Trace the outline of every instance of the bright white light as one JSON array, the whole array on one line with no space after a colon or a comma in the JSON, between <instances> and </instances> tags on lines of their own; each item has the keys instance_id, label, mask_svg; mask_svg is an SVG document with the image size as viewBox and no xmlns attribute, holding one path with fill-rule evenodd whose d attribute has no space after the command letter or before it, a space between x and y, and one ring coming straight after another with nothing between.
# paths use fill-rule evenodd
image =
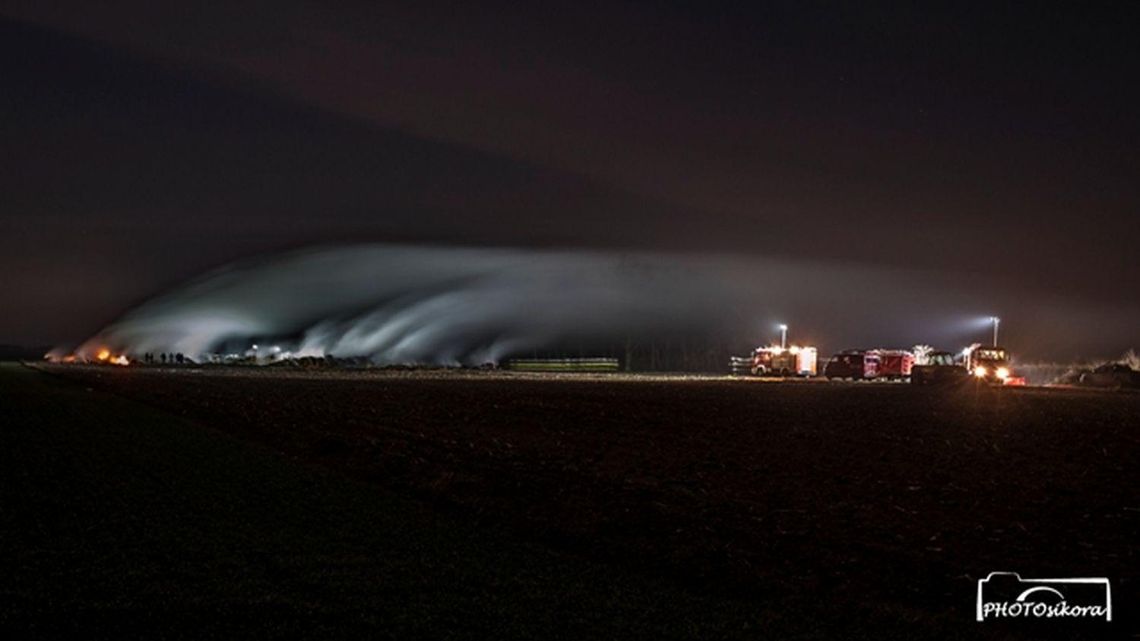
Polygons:
<instances>
[{"instance_id":1,"label":"bright white light","mask_svg":"<svg viewBox=\"0 0 1140 641\"><path fill-rule=\"evenodd\" d=\"M1000 379L1004 380L1009 378L1010 374L1009 370L1005 367L1001 367L996 370L996 376Z\"/></svg>"},{"instance_id":2,"label":"bright white light","mask_svg":"<svg viewBox=\"0 0 1140 641\"><path fill-rule=\"evenodd\" d=\"M986 368L982 366L979 366L974 369L974 376L980 378L984 378L987 374Z\"/></svg>"},{"instance_id":3,"label":"bright white light","mask_svg":"<svg viewBox=\"0 0 1140 641\"><path fill-rule=\"evenodd\" d=\"M777 327L782 331L787 331L788 327L786 324L781 324Z\"/></svg>"}]
</instances>

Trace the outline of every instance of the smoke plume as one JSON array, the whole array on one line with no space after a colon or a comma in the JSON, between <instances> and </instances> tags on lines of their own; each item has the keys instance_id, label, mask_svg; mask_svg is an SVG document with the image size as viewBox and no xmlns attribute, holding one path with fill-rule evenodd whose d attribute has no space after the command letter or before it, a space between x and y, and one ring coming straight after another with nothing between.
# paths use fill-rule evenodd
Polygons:
<instances>
[{"instance_id":1,"label":"smoke plume","mask_svg":"<svg viewBox=\"0 0 1140 641\"><path fill-rule=\"evenodd\" d=\"M260 342L258 350L274 349L295 356L365 357L378 364L408 363L477 365L496 362L512 354L555 347L569 342L612 341L632 332L674 331L713 326L733 293L708 260L667 258L653 255L369 245L308 250L218 270L135 309L85 343L77 353L86 359L107 346L117 353L178 352L197 359L208 353L250 349Z\"/></svg>"},{"instance_id":2,"label":"smoke plume","mask_svg":"<svg viewBox=\"0 0 1140 641\"><path fill-rule=\"evenodd\" d=\"M1002 315L1002 342L1017 354L1044 358L1070 348L1056 337L1082 335L1097 327L1109 349L1113 336L1125 334L1138 313L1131 307L1084 305L1075 307L1050 298L1023 296L1013 305L982 279L970 275L725 255L409 246L371 244L307 249L224 267L138 306L85 342L75 354L88 361L104 350L137 358L145 353L180 353L197 360L208 354L358 358L381 364L481 365L517 355L606 349L658 339L691 352L695 347L743 352L777 338L777 323L790 323L792 342L816 345L824 352L855 347L902 347L922 343L952 350L990 338L989 316Z\"/></svg>"}]
</instances>

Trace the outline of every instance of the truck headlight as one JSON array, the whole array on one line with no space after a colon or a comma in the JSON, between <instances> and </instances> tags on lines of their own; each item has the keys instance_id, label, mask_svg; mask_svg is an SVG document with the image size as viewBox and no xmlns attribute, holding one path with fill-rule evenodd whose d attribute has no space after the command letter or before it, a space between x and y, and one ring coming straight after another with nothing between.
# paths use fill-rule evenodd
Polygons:
<instances>
[{"instance_id":1,"label":"truck headlight","mask_svg":"<svg viewBox=\"0 0 1140 641\"><path fill-rule=\"evenodd\" d=\"M987 374L987 369L983 366L977 366L973 372L974 376L980 378L984 378Z\"/></svg>"},{"instance_id":2,"label":"truck headlight","mask_svg":"<svg viewBox=\"0 0 1140 641\"><path fill-rule=\"evenodd\" d=\"M1008 369L1004 367L1001 367L996 370L996 376L1002 380L1006 380L1011 375Z\"/></svg>"}]
</instances>

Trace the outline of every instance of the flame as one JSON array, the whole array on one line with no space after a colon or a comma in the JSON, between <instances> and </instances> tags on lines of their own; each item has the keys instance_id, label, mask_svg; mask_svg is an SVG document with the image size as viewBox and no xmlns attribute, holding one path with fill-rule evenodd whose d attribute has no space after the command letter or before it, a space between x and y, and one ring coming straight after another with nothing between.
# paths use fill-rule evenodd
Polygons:
<instances>
[{"instance_id":1,"label":"flame","mask_svg":"<svg viewBox=\"0 0 1140 641\"><path fill-rule=\"evenodd\" d=\"M130 364L128 357L124 354L115 355L107 348L100 348L95 356L96 361L103 363L121 366L125 366ZM70 355L62 360L64 362L75 362L75 355Z\"/></svg>"}]
</instances>

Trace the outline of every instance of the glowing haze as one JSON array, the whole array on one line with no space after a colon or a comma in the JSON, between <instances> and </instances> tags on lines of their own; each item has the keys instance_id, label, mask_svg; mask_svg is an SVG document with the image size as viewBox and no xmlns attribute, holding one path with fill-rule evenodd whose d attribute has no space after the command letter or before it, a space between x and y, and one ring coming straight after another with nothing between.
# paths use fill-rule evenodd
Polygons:
<instances>
[{"instance_id":1,"label":"glowing haze","mask_svg":"<svg viewBox=\"0 0 1140 641\"><path fill-rule=\"evenodd\" d=\"M136 356L148 352L183 353L195 359L213 351L244 351L262 340L266 347L296 356L365 357L380 364L409 363L480 365L522 351L547 348L569 340L607 340L629 332L707 325L712 316L695 310L714 310L727 301L728 281L713 276L724 269L702 259L681 260L645 255L367 245L307 250L215 271L177 290L141 305L85 343L77 352L84 359L107 347Z\"/></svg>"},{"instance_id":2,"label":"glowing haze","mask_svg":"<svg viewBox=\"0 0 1140 641\"><path fill-rule=\"evenodd\" d=\"M1005 301L981 279L961 285L929 272L908 272L804 261L769 260L728 255L416 246L369 244L305 249L222 267L136 307L86 341L75 354L92 361L104 349L138 358L147 353L181 353L197 360L207 353L248 353L258 343L257 355L329 356L367 359L378 364L482 365L515 355L602 348L672 336L704 349L743 351L779 339L778 324L790 324L790 341L819 346L824 352L853 347L906 347L922 342L953 350L990 338L989 316L996 311L1003 316L1002 342L1018 355L1035 356L1041 347L1062 347L1038 337L1043 318L1050 331L1086 332L1095 327L1123 333L1102 319L1131 317L1114 309L1072 308L1044 298Z\"/></svg>"}]
</instances>

